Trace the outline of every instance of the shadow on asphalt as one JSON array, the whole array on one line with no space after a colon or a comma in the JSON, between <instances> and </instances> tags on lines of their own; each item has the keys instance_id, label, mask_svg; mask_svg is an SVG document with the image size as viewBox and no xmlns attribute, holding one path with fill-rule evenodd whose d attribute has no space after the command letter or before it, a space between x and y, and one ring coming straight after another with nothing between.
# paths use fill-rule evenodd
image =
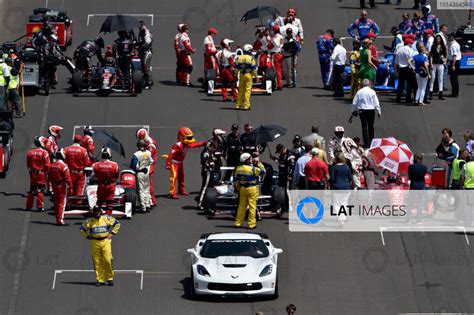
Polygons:
<instances>
[{"instance_id":1,"label":"shadow on asphalt","mask_svg":"<svg viewBox=\"0 0 474 315\"><path fill-rule=\"evenodd\" d=\"M7 196L14 196L27 197L27 195L26 194L18 193L14 193L0 192L0 195Z\"/></svg>"},{"instance_id":2,"label":"shadow on asphalt","mask_svg":"<svg viewBox=\"0 0 474 315\"><path fill-rule=\"evenodd\" d=\"M168 80L162 80L164 81L159 81L160 84L167 86L179 86L179 84L174 81Z\"/></svg>"},{"instance_id":3,"label":"shadow on asphalt","mask_svg":"<svg viewBox=\"0 0 474 315\"><path fill-rule=\"evenodd\" d=\"M57 226L57 224L53 222L36 221L30 221L30 223L44 225L50 225Z\"/></svg>"},{"instance_id":4,"label":"shadow on asphalt","mask_svg":"<svg viewBox=\"0 0 474 315\"><path fill-rule=\"evenodd\" d=\"M91 286L95 286L95 282L86 282L70 281L64 281L59 283L66 284L76 285Z\"/></svg>"},{"instance_id":5,"label":"shadow on asphalt","mask_svg":"<svg viewBox=\"0 0 474 315\"><path fill-rule=\"evenodd\" d=\"M183 206L182 209L185 210L200 210L195 206Z\"/></svg>"},{"instance_id":6,"label":"shadow on asphalt","mask_svg":"<svg viewBox=\"0 0 474 315\"><path fill-rule=\"evenodd\" d=\"M37 212L32 210L27 210L23 208L10 208L7 210L12 211L19 211L26 212L26 211Z\"/></svg>"}]
</instances>

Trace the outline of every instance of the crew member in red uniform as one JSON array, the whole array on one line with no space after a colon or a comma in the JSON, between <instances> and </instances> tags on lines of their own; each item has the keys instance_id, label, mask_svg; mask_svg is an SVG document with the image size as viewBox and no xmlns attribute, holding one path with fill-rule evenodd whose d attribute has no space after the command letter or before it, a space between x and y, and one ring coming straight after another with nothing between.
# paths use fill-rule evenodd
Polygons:
<instances>
[{"instance_id":1,"label":"crew member in red uniform","mask_svg":"<svg viewBox=\"0 0 474 315\"><path fill-rule=\"evenodd\" d=\"M180 82L183 86L191 86L190 79L190 75L193 70L193 66L192 62L191 55L195 53L196 49L192 48L190 39L188 34L190 30L189 26L185 24L181 28L181 35L178 40L178 46L179 50L178 57L178 65L181 69Z\"/></svg>"},{"instance_id":2,"label":"crew member in red uniform","mask_svg":"<svg viewBox=\"0 0 474 315\"><path fill-rule=\"evenodd\" d=\"M230 44L234 42L229 39L222 39L220 44L222 48L216 55L218 61L219 67L219 71L222 85L222 89L221 89L224 102L231 101L228 96L227 88L230 88L232 97L235 103L237 99L237 93L236 84L234 76L235 64L231 50Z\"/></svg>"},{"instance_id":3,"label":"crew member in red uniform","mask_svg":"<svg viewBox=\"0 0 474 315\"><path fill-rule=\"evenodd\" d=\"M150 193L152 201L152 208L156 206L156 198L154 194L153 177L154 171L155 173L156 163L158 156L157 144L156 140L150 137L147 130L143 128L142 128L138 130L136 134L137 140L144 140L146 144L146 150L150 151L152 156L153 162L151 166L150 167L149 175L150 183Z\"/></svg>"},{"instance_id":4,"label":"crew member in red uniform","mask_svg":"<svg viewBox=\"0 0 474 315\"><path fill-rule=\"evenodd\" d=\"M51 162L52 162L55 155L59 148L59 147L56 140L60 138L60 131L64 129L60 126L56 125L52 125L48 127L48 131L49 135L45 144L45 148L48 153L50 157ZM50 179L48 177L47 184L47 188L46 190L48 194L52 194L52 190L51 183Z\"/></svg>"},{"instance_id":5,"label":"crew member in red uniform","mask_svg":"<svg viewBox=\"0 0 474 315\"><path fill-rule=\"evenodd\" d=\"M88 151L80 145L81 140L82 136L78 135L74 135L74 144L63 149L65 156L65 162L68 166L72 181L71 196L82 196L83 194L85 182L85 168L91 165L91 162L88 155Z\"/></svg>"},{"instance_id":6,"label":"crew member in red uniform","mask_svg":"<svg viewBox=\"0 0 474 315\"><path fill-rule=\"evenodd\" d=\"M177 60L176 75L176 83L179 84L181 83L182 70L180 65L179 62L179 51L180 53L179 44L179 40L182 34L181 28L186 24L179 23L177 27L178 31L174 38L174 48Z\"/></svg>"},{"instance_id":7,"label":"crew member in red uniform","mask_svg":"<svg viewBox=\"0 0 474 315\"><path fill-rule=\"evenodd\" d=\"M72 182L69 169L64 161L65 157L64 150L60 149L56 152L54 161L51 165L48 175L51 182L54 195L54 209L56 220L56 224L60 226L65 226L70 225L64 222L64 212L66 204L66 198L71 195Z\"/></svg>"},{"instance_id":8,"label":"crew member in red uniform","mask_svg":"<svg viewBox=\"0 0 474 315\"><path fill-rule=\"evenodd\" d=\"M97 195L97 206L102 207L105 202L106 207L105 207L107 215L112 215L112 207L114 199L116 186L116 182L119 177L119 168L117 163L110 160L112 156L110 148L104 147L101 151L101 156L102 160L93 164L93 170L98 182Z\"/></svg>"},{"instance_id":9,"label":"crew member in red uniform","mask_svg":"<svg viewBox=\"0 0 474 315\"><path fill-rule=\"evenodd\" d=\"M95 151L94 142L92 136L94 133L94 131L91 126L84 126L83 135L79 145L87 150L90 161L92 162L95 160L94 155Z\"/></svg>"},{"instance_id":10,"label":"crew member in red uniform","mask_svg":"<svg viewBox=\"0 0 474 315\"><path fill-rule=\"evenodd\" d=\"M208 34L204 39L203 46L204 44L204 70L208 70L212 69L216 70L217 74L219 70L217 60L216 58L217 48L214 42L214 38L218 33L218 31L214 28L209 28L208 30Z\"/></svg>"},{"instance_id":11,"label":"crew member in red uniform","mask_svg":"<svg viewBox=\"0 0 474 315\"><path fill-rule=\"evenodd\" d=\"M267 70L265 69L269 66L268 57L268 44L271 40L268 29L265 27L258 29L256 33L257 37L256 41L253 45L253 50L257 52L257 56L256 60L258 60L258 73L261 74Z\"/></svg>"},{"instance_id":12,"label":"crew member in red uniform","mask_svg":"<svg viewBox=\"0 0 474 315\"><path fill-rule=\"evenodd\" d=\"M34 140L34 144L36 148L29 150L27 154L27 165L30 176L30 188L27 199L26 207L27 211L32 209L36 194L37 200L37 209L40 211L44 211L44 206L43 202L44 196L44 192L47 182L47 173L49 170L51 163L48 152L45 149L45 145L48 140L44 137L36 137Z\"/></svg>"},{"instance_id":13,"label":"crew member in red uniform","mask_svg":"<svg viewBox=\"0 0 474 315\"><path fill-rule=\"evenodd\" d=\"M268 45L269 52L272 57L273 64L275 71L277 79L277 90L281 90L283 85L282 76L283 75L282 68L283 55L282 54L283 43L284 39L280 32L280 25L273 25L273 31L274 35L271 39Z\"/></svg>"},{"instance_id":14,"label":"crew member in red uniform","mask_svg":"<svg viewBox=\"0 0 474 315\"><path fill-rule=\"evenodd\" d=\"M178 142L175 143L171 149L166 161L166 169L170 170L170 197L174 199L179 199L176 193L176 184L178 183L179 187L178 190L179 194L186 196L190 194L185 191L184 180L184 175L183 164L188 148L192 148L201 147L205 145L207 141L196 142L193 133L188 127L183 127L179 129L177 136Z\"/></svg>"}]
</instances>

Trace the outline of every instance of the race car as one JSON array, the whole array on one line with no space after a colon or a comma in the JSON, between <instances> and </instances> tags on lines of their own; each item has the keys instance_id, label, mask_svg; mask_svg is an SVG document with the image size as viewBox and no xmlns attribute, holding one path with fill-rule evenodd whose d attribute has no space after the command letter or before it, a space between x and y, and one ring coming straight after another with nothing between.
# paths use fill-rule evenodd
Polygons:
<instances>
[{"instance_id":1,"label":"race car","mask_svg":"<svg viewBox=\"0 0 474 315\"><path fill-rule=\"evenodd\" d=\"M218 184L211 188L207 188L204 197L204 213L211 219L217 216L226 215L235 216L239 202L239 196L233 185L233 180L232 175L229 181L223 181L224 172L220 172L221 178L218 182ZM265 175L270 176L274 178L268 179L264 178L261 180L259 197L257 203L257 216L260 220L263 217L272 217L279 218L283 215L285 208L286 191L283 187L278 187L275 181L279 177L274 174L272 175ZM233 171L235 167L221 167L221 171ZM264 183L269 183L270 189L263 189ZM264 194L267 190L270 194Z\"/></svg>"},{"instance_id":2,"label":"race car","mask_svg":"<svg viewBox=\"0 0 474 315\"><path fill-rule=\"evenodd\" d=\"M473 43L474 39L474 27L469 24L457 28L456 33L456 39L459 43L461 48L461 52L462 56L460 62L460 70L474 70L474 47Z\"/></svg>"},{"instance_id":3,"label":"race car","mask_svg":"<svg viewBox=\"0 0 474 315\"><path fill-rule=\"evenodd\" d=\"M55 34L57 37L59 47L63 50L67 50L65 49L72 44L72 28L73 24L67 15L67 12L63 11L56 11L46 8L35 8L33 14L29 18L29 20L26 25L26 35L27 41L31 41L35 33L39 31L44 27L45 23L49 23L50 26L55 30Z\"/></svg>"},{"instance_id":4,"label":"race car","mask_svg":"<svg viewBox=\"0 0 474 315\"><path fill-rule=\"evenodd\" d=\"M117 217L122 217L129 219L134 215L137 207L137 192L135 172L131 170L123 170L120 175L120 181L116 187L113 207L112 216ZM66 209L63 216L88 216L96 204L97 200L97 181L92 173L92 168L86 168L86 174L91 174L86 180L86 185L83 196L71 196L67 198Z\"/></svg>"},{"instance_id":5,"label":"race car","mask_svg":"<svg viewBox=\"0 0 474 315\"><path fill-rule=\"evenodd\" d=\"M267 65L264 67L258 67L266 70L259 71L258 77L254 81L252 88L252 94L258 94L271 95L276 87L276 74L270 57L268 55L267 60ZM220 78L217 74L216 70L212 69L207 69L209 70L205 70L204 75L203 85L207 91L207 96L217 95L221 95L221 83ZM237 56L242 54L242 50L238 48L234 55ZM236 85L238 88L239 84L237 79ZM228 88L228 92L230 93L232 89ZM254 57L258 61L256 54Z\"/></svg>"},{"instance_id":6,"label":"race car","mask_svg":"<svg viewBox=\"0 0 474 315\"><path fill-rule=\"evenodd\" d=\"M4 178L9 168L10 161L13 154L13 132L14 124L12 119L13 115L12 111L4 110L0 110L0 178Z\"/></svg>"},{"instance_id":7,"label":"race car","mask_svg":"<svg viewBox=\"0 0 474 315\"><path fill-rule=\"evenodd\" d=\"M71 83L74 96L78 96L80 93L87 92L93 92L100 96L108 96L111 92L126 93L135 96L143 91L143 82L144 82L140 59L137 54L132 56L131 62L130 73L121 73L115 63L110 64L103 66L99 64L91 66L87 71L75 71L72 76Z\"/></svg>"},{"instance_id":8,"label":"race car","mask_svg":"<svg viewBox=\"0 0 474 315\"><path fill-rule=\"evenodd\" d=\"M278 278L277 274L278 256L284 250L274 247L266 234L242 233L211 233L209 234L202 234L195 247L187 250L191 257L192 262L191 271L191 292L194 298L206 295L229 296L269 296L276 299L278 295Z\"/></svg>"}]
</instances>

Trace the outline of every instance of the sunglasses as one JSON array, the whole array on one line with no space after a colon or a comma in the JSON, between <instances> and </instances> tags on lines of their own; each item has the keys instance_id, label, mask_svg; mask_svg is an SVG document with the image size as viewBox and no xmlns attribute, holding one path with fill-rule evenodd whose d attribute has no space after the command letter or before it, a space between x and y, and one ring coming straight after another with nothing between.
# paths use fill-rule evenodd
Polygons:
<instances>
[{"instance_id":1,"label":"sunglasses","mask_svg":"<svg viewBox=\"0 0 474 315\"><path fill-rule=\"evenodd\" d=\"M192 140L193 138L193 136L187 136L186 139L188 140Z\"/></svg>"}]
</instances>

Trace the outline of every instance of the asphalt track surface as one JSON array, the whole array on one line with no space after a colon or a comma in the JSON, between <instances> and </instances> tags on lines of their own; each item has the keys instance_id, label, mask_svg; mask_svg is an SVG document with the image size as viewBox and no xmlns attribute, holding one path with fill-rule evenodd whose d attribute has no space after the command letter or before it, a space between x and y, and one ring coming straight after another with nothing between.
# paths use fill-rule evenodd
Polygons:
<instances>
[{"instance_id":1,"label":"asphalt track surface","mask_svg":"<svg viewBox=\"0 0 474 315\"><path fill-rule=\"evenodd\" d=\"M72 226L60 228L53 225L54 217L45 213L23 211L28 181L24 155L37 134L46 134L48 124L58 124L65 127L60 146L71 144L72 128L76 125L151 125L151 135L157 139L160 153L166 153L174 142L178 127L187 126L193 129L198 139L208 138L213 126L228 129L232 123L281 124L289 128L289 134L282 141L289 143L293 134L308 134L311 124L319 124L323 135L329 138L335 125L345 125L348 136L360 135L360 123L346 124L350 112L348 103L334 99L322 89L314 43L316 37L330 26L344 36L348 24L359 15L358 1L265 1L284 10L290 5L297 7L305 28L305 47L300 57L299 86L295 89L287 89L270 96L253 97L251 112L235 112L230 103L221 103L219 97L208 97L197 88L184 88L173 85L175 60L172 44L178 22L184 20L192 25L191 42L200 51L194 56L195 70L192 77L194 84L202 72L202 40L208 27L213 26L219 30L218 38L228 37L242 44L253 41L253 21L245 25L238 21L245 10L256 6L253 1L151 1L147 0L79 1L49 0L50 8L67 10L74 23L74 47L83 40L94 38L102 20L95 16L86 27L87 13L142 13L154 15L154 88L136 97L73 97L67 90L67 71L60 69L58 87L49 97L37 96L27 98L27 117L17 121L15 132L15 154L8 177L0 181L0 203L2 227L0 233L0 314L254 314L257 310L269 314L283 314L287 303L295 303L298 314L389 314L411 312L474 312L473 247L466 244L464 236L452 233L387 233L383 248L379 233L289 233L286 220L267 220L258 223L257 231L268 233L275 245L284 249L279 261L280 298L275 301L217 300L210 302L189 300L189 275L190 263L186 248L192 247L202 232L231 231L232 221L220 219L209 221L195 210L194 194L176 201L162 197L167 194L168 180L163 161L159 161L155 180L159 197L157 209L150 214L137 216L123 224L113 243L115 269L124 270L144 270L144 288L139 290L139 275L117 274L115 287L95 288L93 273L63 274L58 276L55 291L51 289L54 271L67 269L92 270L88 243L78 234L79 220L69 220ZM423 108L393 104L393 95L381 97L383 116L376 124L376 136L393 136L405 140L415 152L432 152L439 141L440 129L450 126L460 142L462 129L472 127L473 76L461 76L461 98L455 100L437 101ZM1 40L10 40L23 35L23 23L34 7L45 6L43 1L0 1ZM400 8L381 4L369 13L382 27L382 34L386 34L412 2L404 1ZM199 151L191 150L185 163L186 185L192 193L200 188ZM134 128L114 128L113 132L124 142L128 156L134 151ZM466 20L467 12L437 11L437 15L452 28ZM113 37L108 35L105 42L111 43ZM129 161L118 159L123 167Z\"/></svg>"}]
</instances>

